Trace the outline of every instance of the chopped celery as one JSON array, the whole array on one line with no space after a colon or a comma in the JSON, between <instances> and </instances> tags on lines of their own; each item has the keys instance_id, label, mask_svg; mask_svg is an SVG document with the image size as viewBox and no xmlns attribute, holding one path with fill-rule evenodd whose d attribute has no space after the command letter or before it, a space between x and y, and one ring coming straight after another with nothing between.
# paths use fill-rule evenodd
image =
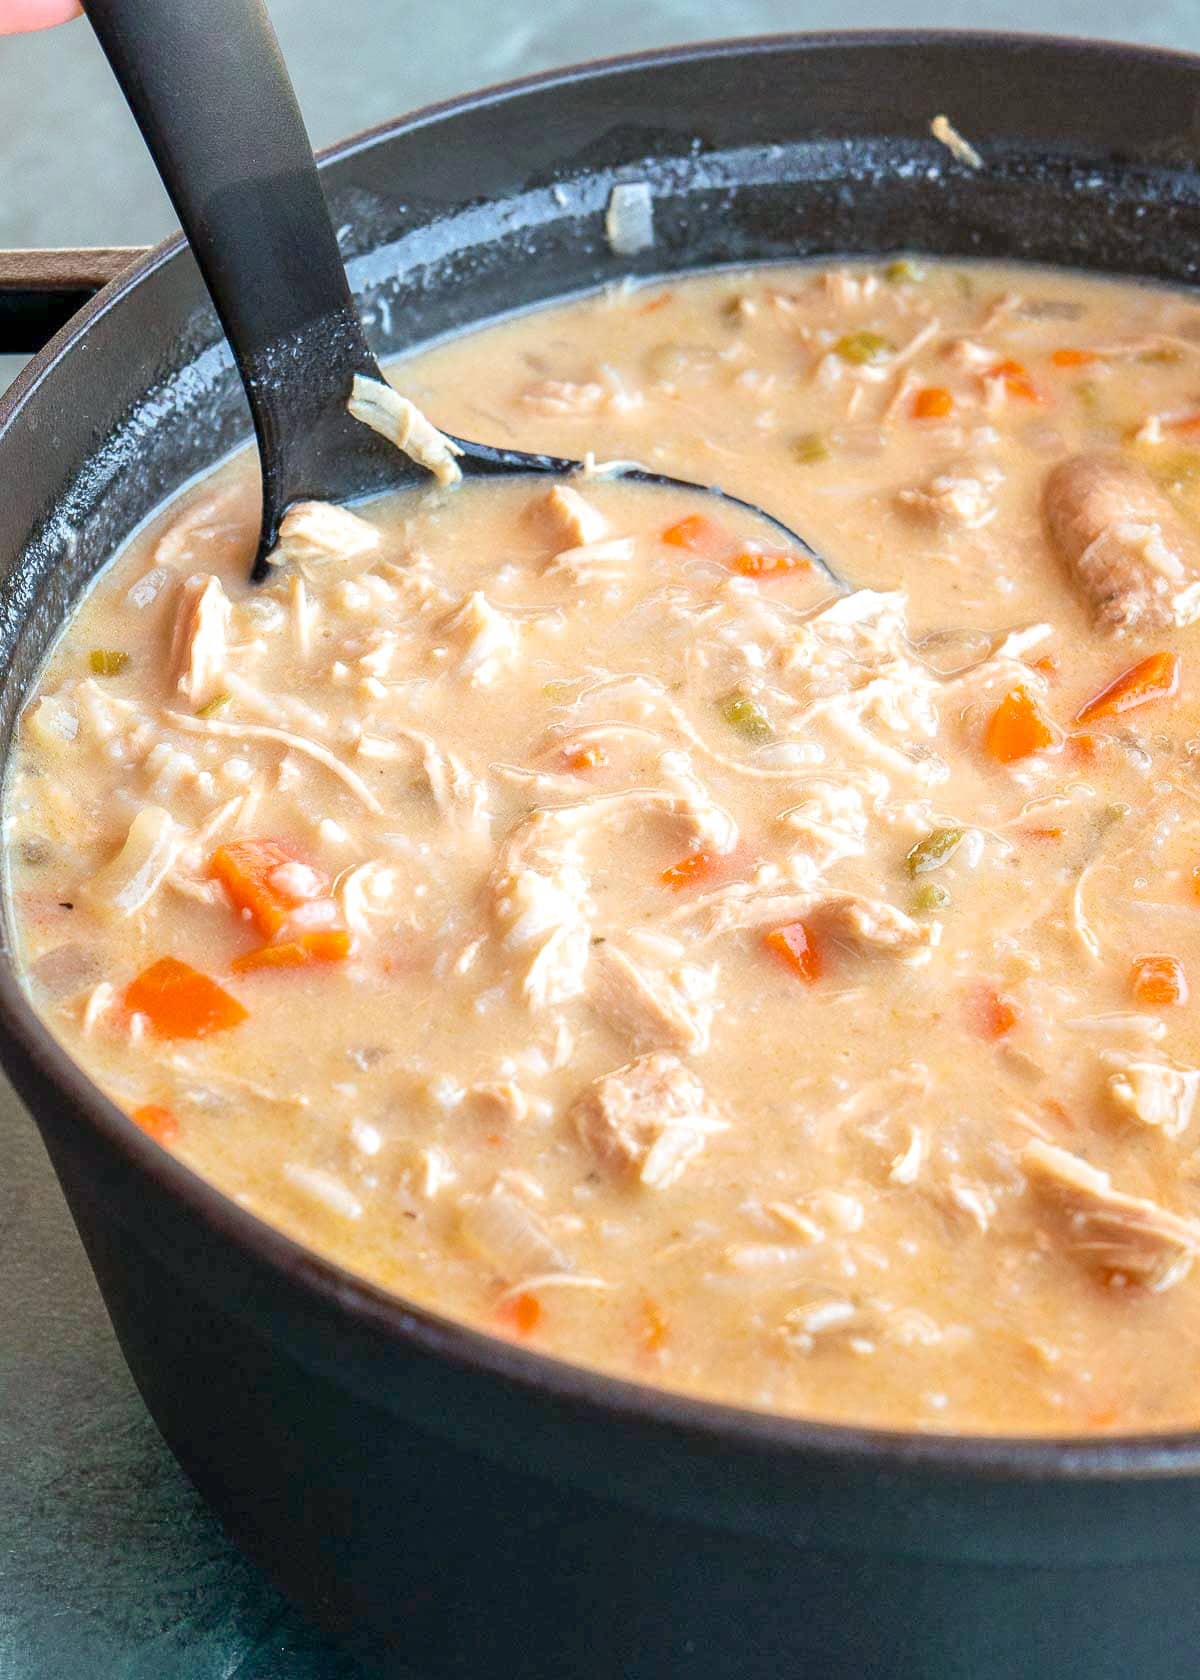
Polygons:
<instances>
[{"instance_id":1,"label":"chopped celery","mask_svg":"<svg viewBox=\"0 0 1200 1680\"><path fill-rule=\"evenodd\" d=\"M885 279L891 284L921 282L925 278L926 270L911 258L903 257L888 262L883 270Z\"/></svg>"},{"instance_id":2,"label":"chopped celery","mask_svg":"<svg viewBox=\"0 0 1200 1680\"><path fill-rule=\"evenodd\" d=\"M945 887L936 882L924 882L916 888L913 898L913 908L920 913L926 913L948 908L951 902L951 895Z\"/></svg>"},{"instance_id":3,"label":"chopped celery","mask_svg":"<svg viewBox=\"0 0 1200 1680\"><path fill-rule=\"evenodd\" d=\"M100 676L115 676L121 673L129 663L130 656L126 652L108 649L93 649L90 654L90 667L93 673Z\"/></svg>"},{"instance_id":4,"label":"chopped celery","mask_svg":"<svg viewBox=\"0 0 1200 1680\"><path fill-rule=\"evenodd\" d=\"M772 741L776 737L765 710L742 689L738 688L723 696L718 703L722 718L749 741L757 745Z\"/></svg>"},{"instance_id":5,"label":"chopped celery","mask_svg":"<svg viewBox=\"0 0 1200 1680\"><path fill-rule=\"evenodd\" d=\"M223 692L214 697L198 709L196 715L202 719L211 717L224 710L231 703L232 697L228 692Z\"/></svg>"},{"instance_id":6,"label":"chopped celery","mask_svg":"<svg viewBox=\"0 0 1200 1680\"><path fill-rule=\"evenodd\" d=\"M809 432L796 437L791 446L792 457L800 464L810 464L826 459L829 454L829 449L821 434L816 432Z\"/></svg>"},{"instance_id":7,"label":"chopped celery","mask_svg":"<svg viewBox=\"0 0 1200 1680\"><path fill-rule=\"evenodd\" d=\"M836 354L849 364L862 365L886 359L893 353L895 347L891 341L882 335L869 329L861 329L844 335L836 341L833 347Z\"/></svg>"},{"instance_id":8,"label":"chopped celery","mask_svg":"<svg viewBox=\"0 0 1200 1680\"><path fill-rule=\"evenodd\" d=\"M960 828L944 828L933 831L911 848L904 859L909 875L914 877L938 868L947 861L962 842L965 831Z\"/></svg>"}]
</instances>

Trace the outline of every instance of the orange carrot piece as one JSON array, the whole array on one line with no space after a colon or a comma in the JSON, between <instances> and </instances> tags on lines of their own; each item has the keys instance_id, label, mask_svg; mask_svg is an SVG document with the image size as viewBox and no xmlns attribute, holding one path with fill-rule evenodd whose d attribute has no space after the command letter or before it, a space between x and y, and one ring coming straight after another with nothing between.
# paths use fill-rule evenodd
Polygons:
<instances>
[{"instance_id":1,"label":"orange carrot piece","mask_svg":"<svg viewBox=\"0 0 1200 1680\"><path fill-rule=\"evenodd\" d=\"M1021 1017L1020 1007L1013 999L997 991L994 987L984 983L973 988L967 995L967 1015L972 1029L982 1038L993 1043L1006 1036L1015 1028Z\"/></svg>"},{"instance_id":2,"label":"orange carrot piece","mask_svg":"<svg viewBox=\"0 0 1200 1680\"><path fill-rule=\"evenodd\" d=\"M125 988L124 1003L127 1011L145 1016L155 1034L162 1037L198 1038L235 1027L248 1018L248 1012L240 1002L210 977L173 957L164 957L142 972Z\"/></svg>"},{"instance_id":3,"label":"orange carrot piece","mask_svg":"<svg viewBox=\"0 0 1200 1680\"><path fill-rule=\"evenodd\" d=\"M985 746L990 755L1003 765L1013 763L1054 744L1054 732L1027 690L1019 687L1009 691L994 710L985 733Z\"/></svg>"},{"instance_id":4,"label":"orange carrot piece","mask_svg":"<svg viewBox=\"0 0 1200 1680\"><path fill-rule=\"evenodd\" d=\"M1099 718L1117 715L1153 700L1173 696L1178 689L1180 664L1178 656L1172 652L1162 651L1150 655L1125 670L1082 707L1076 716L1076 723L1089 723Z\"/></svg>"},{"instance_id":5,"label":"orange carrot piece","mask_svg":"<svg viewBox=\"0 0 1200 1680\"><path fill-rule=\"evenodd\" d=\"M298 937L251 951L236 958L230 966L238 973L265 968L290 968L344 960L351 954L352 944L350 933L344 928L324 928L301 933Z\"/></svg>"},{"instance_id":6,"label":"orange carrot piece","mask_svg":"<svg viewBox=\"0 0 1200 1680\"><path fill-rule=\"evenodd\" d=\"M1049 1116L1069 1131L1073 1131L1077 1128L1070 1112L1062 1101L1054 1097L1042 1098L1041 1107Z\"/></svg>"},{"instance_id":7,"label":"orange carrot piece","mask_svg":"<svg viewBox=\"0 0 1200 1680\"><path fill-rule=\"evenodd\" d=\"M646 315L656 312L669 303L674 295L672 291L668 290L663 292L640 306L636 312L640 315Z\"/></svg>"},{"instance_id":8,"label":"orange carrot piece","mask_svg":"<svg viewBox=\"0 0 1200 1680\"><path fill-rule=\"evenodd\" d=\"M763 937L764 945L787 965L791 971L810 984L818 980L824 971L823 959L810 931L802 922L797 921L766 932Z\"/></svg>"},{"instance_id":9,"label":"orange carrot piece","mask_svg":"<svg viewBox=\"0 0 1200 1680\"><path fill-rule=\"evenodd\" d=\"M573 749L564 749L563 760L566 769L576 773L602 767L608 763L607 755L599 745L593 744Z\"/></svg>"},{"instance_id":10,"label":"orange carrot piece","mask_svg":"<svg viewBox=\"0 0 1200 1680\"><path fill-rule=\"evenodd\" d=\"M168 1107L156 1104L147 1104L133 1110L130 1117L137 1126L157 1142L165 1144L178 1135L181 1126L177 1117Z\"/></svg>"},{"instance_id":11,"label":"orange carrot piece","mask_svg":"<svg viewBox=\"0 0 1200 1680\"><path fill-rule=\"evenodd\" d=\"M527 1338L538 1326L542 1317L541 1301L531 1292L523 1291L503 1302L497 1312L499 1321L518 1336Z\"/></svg>"},{"instance_id":12,"label":"orange carrot piece","mask_svg":"<svg viewBox=\"0 0 1200 1680\"><path fill-rule=\"evenodd\" d=\"M1064 830L1060 827L1032 827L1021 831L1026 838L1042 841L1058 840L1062 837Z\"/></svg>"},{"instance_id":13,"label":"orange carrot piece","mask_svg":"<svg viewBox=\"0 0 1200 1680\"><path fill-rule=\"evenodd\" d=\"M660 1303L648 1294L642 1296L640 1307L640 1334L639 1339L642 1350L649 1354L656 1354L662 1351L668 1340L670 1325L666 1314Z\"/></svg>"},{"instance_id":14,"label":"orange carrot piece","mask_svg":"<svg viewBox=\"0 0 1200 1680\"><path fill-rule=\"evenodd\" d=\"M664 870L661 877L662 883L677 891L702 880L715 868L719 854L702 849L688 854Z\"/></svg>"},{"instance_id":15,"label":"orange carrot piece","mask_svg":"<svg viewBox=\"0 0 1200 1680\"><path fill-rule=\"evenodd\" d=\"M1188 989L1185 972L1179 959L1167 954L1137 957L1131 966L1130 982L1133 999L1141 1005L1154 1008L1181 1005L1187 1001Z\"/></svg>"},{"instance_id":16,"label":"orange carrot piece","mask_svg":"<svg viewBox=\"0 0 1200 1680\"><path fill-rule=\"evenodd\" d=\"M1029 662L1030 668L1038 672L1051 681L1056 680L1061 672L1061 664L1059 658L1053 654L1045 654Z\"/></svg>"},{"instance_id":17,"label":"orange carrot piece","mask_svg":"<svg viewBox=\"0 0 1200 1680\"><path fill-rule=\"evenodd\" d=\"M1050 359L1053 365L1060 368L1076 368L1090 364L1100 359L1096 352L1084 349L1074 348L1061 348L1054 350L1051 354Z\"/></svg>"},{"instance_id":18,"label":"orange carrot piece","mask_svg":"<svg viewBox=\"0 0 1200 1680\"><path fill-rule=\"evenodd\" d=\"M1070 758L1079 763L1090 763L1095 761L1099 753L1100 741L1096 736L1089 733L1073 733L1067 737L1067 746Z\"/></svg>"},{"instance_id":19,"label":"orange carrot piece","mask_svg":"<svg viewBox=\"0 0 1200 1680\"><path fill-rule=\"evenodd\" d=\"M236 908L249 914L260 932L269 938L277 933L298 901L272 884L271 877L282 865L301 861L297 850L285 842L263 839L231 842L215 850L210 864L211 872L225 887Z\"/></svg>"},{"instance_id":20,"label":"orange carrot piece","mask_svg":"<svg viewBox=\"0 0 1200 1680\"><path fill-rule=\"evenodd\" d=\"M704 515L691 513L663 530L661 539L665 544L709 556L716 556L729 547L729 536L718 523Z\"/></svg>"},{"instance_id":21,"label":"orange carrot piece","mask_svg":"<svg viewBox=\"0 0 1200 1680\"><path fill-rule=\"evenodd\" d=\"M795 551L746 549L735 555L730 563L733 569L742 576L757 577L782 574L812 568L809 558Z\"/></svg>"},{"instance_id":22,"label":"orange carrot piece","mask_svg":"<svg viewBox=\"0 0 1200 1680\"><path fill-rule=\"evenodd\" d=\"M988 370L986 377L1002 379L1008 392L1014 396L1030 402L1039 403L1043 400L1041 394L1033 383L1024 365L1012 359L1004 359Z\"/></svg>"},{"instance_id":23,"label":"orange carrot piece","mask_svg":"<svg viewBox=\"0 0 1200 1680\"><path fill-rule=\"evenodd\" d=\"M1195 413L1167 423L1167 429L1178 433L1191 434L1200 431L1200 413Z\"/></svg>"},{"instance_id":24,"label":"orange carrot piece","mask_svg":"<svg viewBox=\"0 0 1200 1680\"><path fill-rule=\"evenodd\" d=\"M916 392L911 410L913 417L920 420L947 417L952 413L954 405L952 396L949 390L943 387L925 387Z\"/></svg>"}]
</instances>

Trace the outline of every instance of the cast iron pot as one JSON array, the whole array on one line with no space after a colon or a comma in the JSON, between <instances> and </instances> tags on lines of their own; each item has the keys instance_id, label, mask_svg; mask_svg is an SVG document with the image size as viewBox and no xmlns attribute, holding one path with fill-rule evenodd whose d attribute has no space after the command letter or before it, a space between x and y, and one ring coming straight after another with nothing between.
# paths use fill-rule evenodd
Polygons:
<instances>
[{"instance_id":1,"label":"cast iron pot","mask_svg":"<svg viewBox=\"0 0 1200 1680\"><path fill-rule=\"evenodd\" d=\"M241 1544L299 1604L355 1642L382 1671L527 1680L838 1677L1194 1680L1200 1646L1200 1437L1034 1441L924 1437L811 1424L680 1398L563 1364L408 1307L320 1259L226 1200L142 1135L62 1053L21 993L7 924L0 932L0 1057L40 1126L136 1381L167 1442ZM1029 259L1192 282L1200 246L1200 178L1195 171L1200 60L1134 49L1006 37L901 34L774 39L694 48L573 70L466 98L374 131L331 152L322 167L355 290L378 353L386 355L521 306L636 274L826 253L910 250ZM0 741L70 604L127 533L172 491L250 436L242 396L188 251L176 240L148 255L86 306L37 358L0 407ZM657 243L632 261L614 257L603 236L603 208L616 179L652 183ZM928 137L929 119L946 110L989 160L973 174ZM10 322L38 304L27 284L9 287ZM88 289L67 263L56 285Z\"/></svg>"}]
</instances>

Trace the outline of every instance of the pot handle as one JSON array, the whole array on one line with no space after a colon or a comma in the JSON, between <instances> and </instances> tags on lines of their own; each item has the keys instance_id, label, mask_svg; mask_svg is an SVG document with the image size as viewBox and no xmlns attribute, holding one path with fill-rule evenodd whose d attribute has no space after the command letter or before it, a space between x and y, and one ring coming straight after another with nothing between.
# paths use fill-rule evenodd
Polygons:
<instances>
[{"instance_id":1,"label":"pot handle","mask_svg":"<svg viewBox=\"0 0 1200 1680\"><path fill-rule=\"evenodd\" d=\"M70 250L0 249L0 355L28 355L37 352L98 291L147 253L137 246Z\"/></svg>"}]
</instances>

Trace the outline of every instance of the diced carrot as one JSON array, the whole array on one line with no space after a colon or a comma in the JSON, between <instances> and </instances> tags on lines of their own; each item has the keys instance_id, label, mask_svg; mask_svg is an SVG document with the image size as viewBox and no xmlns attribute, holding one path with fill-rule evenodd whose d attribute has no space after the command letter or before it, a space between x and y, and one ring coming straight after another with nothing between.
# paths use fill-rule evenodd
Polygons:
<instances>
[{"instance_id":1,"label":"diced carrot","mask_svg":"<svg viewBox=\"0 0 1200 1680\"><path fill-rule=\"evenodd\" d=\"M730 543L729 535L717 522L701 514L690 514L663 530L661 540L667 545L685 549L698 554L715 557L728 550Z\"/></svg>"},{"instance_id":2,"label":"diced carrot","mask_svg":"<svg viewBox=\"0 0 1200 1680\"><path fill-rule=\"evenodd\" d=\"M1067 746L1070 757L1075 761L1081 763L1090 763L1095 761L1099 753L1100 741L1096 736L1089 733L1073 733L1067 737Z\"/></svg>"},{"instance_id":3,"label":"diced carrot","mask_svg":"<svg viewBox=\"0 0 1200 1680\"><path fill-rule=\"evenodd\" d=\"M1148 1007L1166 1007L1184 1004L1188 997L1188 986L1181 961L1173 956L1155 955L1135 958L1130 971L1130 985L1135 1002Z\"/></svg>"},{"instance_id":4,"label":"diced carrot","mask_svg":"<svg viewBox=\"0 0 1200 1680\"><path fill-rule=\"evenodd\" d=\"M1167 423L1167 429L1178 433L1191 434L1200 431L1200 413L1195 413Z\"/></svg>"},{"instance_id":5,"label":"diced carrot","mask_svg":"<svg viewBox=\"0 0 1200 1680\"><path fill-rule=\"evenodd\" d=\"M1021 831L1026 838L1042 841L1052 841L1060 839L1065 831L1060 827L1032 827Z\"/></svg>"},{"instance_id":6,"label":"diced carrot","mask_svg":"<svg viewBox=\"0 0 1200 1680\"><path fill-rule=\"evenodd\" d=\"M986 377L1002 379L1009 394L1027 401L1039 403L1044 399L1031 380L1024 365L1012 359L1005 359L990 368Z\"/></svg>"},{"instance_id":7,"label":"diced carrot","mask_svg":"<svg viewBox=\"0 0 1200 1680\"><path fill-rule=\"evenodd\" d=\"M1062 368L1075 368L1087 365L1100 359L1096 352L1084 349L1072 348L1061 348L1055 350L1051 353L1050 360L1054 366Z\"/></svg>"},{"instance_id":8,"label":"diced carrot","mask_svg":"<svg viewBox=\"0 0 1200 1680\"><path fill-rule=\"evenodd\" d=\"M798 921L767 931L763 937L763 944L787 965L791 971L811 985L822 976L824 965L820 950L804 923Z\"/></svg>"},{"instance_id":9,"label":"diced carrot","mask_svg":"<svg viewBox=\"0 0 1200 1680\"><path fill-rule=\"evenodd\" d=\"M920 420L947 417L952 413L954 405L952 395L948 389L934 386L920 389L915 395L912 407L913 417Z\"/></svg>"},{"instance_id":10,"label":"diced carrot","mask_svg":"<svg viewBox=\"0 0 1200 1680\"><path fill-rule=\"evenodd\" d=\"M1001 763L1011 764L1052 745L1055 737L1050 725L1027 690L1019 687L1009 691L995 709L986 729L985 744L990 755Z\"/></svg>"},{"instance_id":11,"label":"diced carrot","mask_svg":"<svg viewBox=\"0 0 1200 1680\"><path fill-rule=\"evenodd\" d=\"M641 305L636 312L640 315L645 315L656 312L670 302L674 294L670 291L665 291Z\"/></svg>"},{"instance_id":12,"label":"diced carrot","mask_svg":"<svg viewBox=\"0 0 1200 1680\"><path fill-rule=\"evenodd\" d=\"M540 1301L536 1295L526 1290L504 1300L497 1312L498 1320L518 1336L527 1338L538 1326L542 1317L542 1309Z\"/></svg>"},{"instance_id":13,"label":"diced carrot","mask_svg":"<svg viewBox=\"0 0 1200 1680\"><path fill-rule=\"evenodd\" d=\"M306 931L294 938L254 950L237 957L230 966L236 972L247 972L264 968L290 968L344 960L350 955L352 947L351 935L343 926Z\"/></svg>"},{"instance_id":14,"label":"diced carrot","mask_svg":"<svg viewBox=\"0 0 1200 1680\"><path fill-rule=\"evenodd\" d=\"M1054 1097L1043 1098L1041 1106L1048 1115L1069 1131L1075 1130L1075 1123L1068 1109L1062 1101Z\"/></svg>"},{"instance_id":15,"label":"diced carrot","mask_svg":"<svg viewBox=\"0 0 1200 1680\"><path fill-rule=\"evenodd\" d=\"M155 1034L162 1037L198 1038L235 1027L247 1018L248 1012L240 1002L210 977L173 957L164 957L142 972L125 988L124 1003L127 1011L145 1016Z\"/></svg>"},{"instance_id":16,"label":"diced carrot","mask_svg":"<svg viewBox=\"0 0 1200 1680\"><path fill-rule=\"evenodd\" d=\"M701 849L686 855L663 871L661 881L674 890L681 890L702 880L714 870L720 854Z\"/></svg>"},{"instance_id":17,"label":"diced carrot","mask_svg":"<svg viewBox=\"0 0 1200 1680\"><path fill-rule=\"evenodd\" d=\"M1153 700L1171 697L1178 690L1180 662L1177 655L1167 650L1150 655L1125 670L1082 707L1075 717L1078 723L1089 723L1099 718L1117 715Z\"/></svg>"},{"instance_id":18,"label":"diced carrot","mask_svg":"<svg viewBox=\"0 0 1200 1680\"><path fill-rule=\"evenodd\" d=\"M1021 1009L1014 1000L984 982L971 989L967 996L967 1016L972 1029L982 1038L994 1042L1008 1035L1021 1019Z\"/></svg>"},{"instance_id":19,"label":"diced carrot","mask_svg":"<svg viewBox=\"0 0 1200 1680\"><path fill-rule=\"evenodd\" d=\"M1056 680L1061 672L1061 662L1055 654L1045 654L1029 662L1031 668L1051 681Z\"/></svg>"},{"instance_id":20,"label":"diced carrot","mask_svg":"<svg viewBox=\"0 0 1200 1680\"><path fill-rule=\"evenodd\" d=\"M741 575L751 577L779 575L812 568L808 557L795 551L746 549L736 554L730 562L732 568Z\"/></svg>"},{"instance_id":21,"label":"diced carrot","mask_svg":"<svg viewBox=\"0 0 1200 1680\"><path fill-rule=\"evenodd\" d=\"M607 755L599 745L593 744L573 749L564 749L563 762L568 770L577 773L602 767L608 763Z\"/></svg>"},{"instance_id":22,"label":"diced carrot","mask_svg":"<svg viewBox=\"0 0 1200 1680\"><path fill-rule=\"evenodd\" d=\"M146 1104L134 1110L130 1117L137 1126L156 1141L165 1144L178 1135L181 1126L177 1117L168 1107L156 1104Z\"/></svg>"},{"instance_id":23,"label":"diced carrot","mask_svg":"<svg viewBox=\"0 0 1200 1680\"><path fill-rule=\"evenodd\" d=\"M667 1342L670 1328L668 1318L660 1303L648 1294L644 1294L640 1304L640 1330L639 1339L642 1350L649 1354L656 1354L662 1351Z\"/></svg>"},{"instance_id":24,"label":"diced carrot","mask_svg":"<svg viewBox=\"0 0 1200 1680\"><path fill-rule=\"evenodd\" d=\"M270 938L280 930L288 914L300 901L279 888L271 877L284 865L301 861L296 849L285 842L263 839L230 842L214 851L210 866L212 874L222 882L236 907L248 913L262 934Z\"/></svg>"}]
</instances>

